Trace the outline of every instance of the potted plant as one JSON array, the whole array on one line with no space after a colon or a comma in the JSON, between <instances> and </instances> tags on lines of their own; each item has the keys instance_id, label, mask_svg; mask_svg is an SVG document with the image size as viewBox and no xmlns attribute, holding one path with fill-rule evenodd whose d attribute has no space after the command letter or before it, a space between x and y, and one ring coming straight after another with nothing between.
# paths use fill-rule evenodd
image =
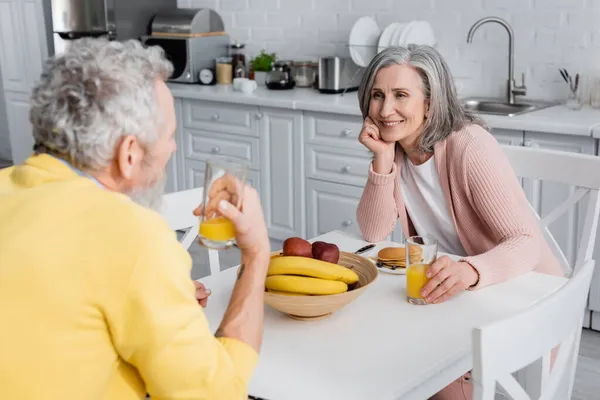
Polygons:
<instances>
[{"instance_id":1,"label":"potted plant","mask_svg":"<svg viewBox=\"0 0 600 400\"><path fill-rule=\"evenodd\" d=\"M258 85L264 86L265 84L267 73L272 70L272 66L275 61L276 55L275 53L268 53L263 49L256 57L251 60L251 68L254 74L254 79Z\"/></svg>"}]
</instances>

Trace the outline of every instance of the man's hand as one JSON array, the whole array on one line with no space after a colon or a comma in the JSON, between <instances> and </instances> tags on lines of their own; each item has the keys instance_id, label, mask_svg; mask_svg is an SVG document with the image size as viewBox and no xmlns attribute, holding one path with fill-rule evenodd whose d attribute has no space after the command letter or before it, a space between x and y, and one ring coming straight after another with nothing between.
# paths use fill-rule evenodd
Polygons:
<instances>
[{"instance_id":1,"label":"man's hand","mask_svg":"<svg viewBox=\"0 0 600 400\"><path fill-rule=\"evenodd\" d=\"M474 285L478 282L479 276L476 270L469 264L465 262L456 262L447 256L442 256L433 263L427 270L427 277L431 279L424 287L421 292L427 303L432 303L436 304L446 301L458 293L463 291Z\"/></svg>"},{"instance_id":2,"label":"man's hand","mask_svg":"<svg viewBox=\"0 0 600 400\"><path fill-rule=\"evenodd\" d=\"M211 290L206 288L203 283L197 281L193 281L194 284L196 288L196 293L195 293L198 303L204 308L206 307L208 298L211 294Z\"/></svg>"}]
</instances>

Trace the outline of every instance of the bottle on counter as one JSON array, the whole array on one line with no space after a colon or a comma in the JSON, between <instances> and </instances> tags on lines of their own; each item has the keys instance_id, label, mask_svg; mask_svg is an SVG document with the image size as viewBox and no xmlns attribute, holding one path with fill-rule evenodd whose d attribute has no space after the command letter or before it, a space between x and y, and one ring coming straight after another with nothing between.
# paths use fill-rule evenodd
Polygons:
<instances>
[{"instance_id":1,"label":"bottle on counter","mask_svg":"<svg viewBox=\"0 0 600 400\"><path fill-rule=\"evenodd\" d=\"M243 78L247 77L246 63L245 50L245 45L243 44L235 43L231 45L232 71L232 78Z\"/></svg>"}]
</instances>

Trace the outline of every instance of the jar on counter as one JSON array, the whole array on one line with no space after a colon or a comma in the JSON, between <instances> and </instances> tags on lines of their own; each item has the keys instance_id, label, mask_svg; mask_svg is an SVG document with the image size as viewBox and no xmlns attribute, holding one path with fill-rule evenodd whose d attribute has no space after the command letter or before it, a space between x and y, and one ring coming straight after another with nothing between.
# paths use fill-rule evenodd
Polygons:
<instances>
[{"instance_id":1,"label":"jar on counter","mask_svg":"<svg viewBox=\"0 0 600 400\"><path fill-rule=\"evenodd\" d=\"M245 48L244 44L235 43L231 45L232 70L232 78L243 78L247 77L246 65Z\"/></svg>"},{"instance_id":2,"label":"jar on counter","mask_svg":"<svg viewBox=\"0 0 600 400\"><path fill-rule=\"evenodd\" d=\"M217 84L232 84L233 78L232 57L220 57L216 59L216 66Z\"/></svg>"},{"instance_id":3,"label":"jar on counter","mask_svg":"<svg viewBox=\"0 0 600 400\"><path fill-rule=\"evenodd\" d=\"M293 63L294 74L294 78L297 87L312 87L314 83L317 68L317 64L313 62L307 61L299 61Z\"/></svg>"}]
</instances>

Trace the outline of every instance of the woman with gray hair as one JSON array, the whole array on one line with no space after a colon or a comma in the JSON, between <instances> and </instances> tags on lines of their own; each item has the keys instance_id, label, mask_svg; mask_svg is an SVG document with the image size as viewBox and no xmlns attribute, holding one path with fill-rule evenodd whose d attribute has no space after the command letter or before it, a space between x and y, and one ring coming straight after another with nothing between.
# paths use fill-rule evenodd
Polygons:
<instances>
[{"instance_id":1,"label":"woman with gray hair","mask_svg":"<svg viewBox=\"0 0 600 400\"><path fill-rule=\"evenodd\" d=\"M510 279L531 270L562 276L560 265L546 242L515 175L501 148L479 118L466 111L459 101L450 71L442 56L433 47L410 45L406 47L391 47L381 52L372 60L365 73L359 89L359 100L364 122L359 141L373 153L374 157L369 169L367 182L357 212L357 218L363 236L370 241L379 241L391 234L399 218L405 236L426 235L435 237L440 251L461 257L457 262L446 256L438 258L427 270L429 281L421 293L427 303L439 303L447 300L464 290L472 290ZM467 379L459 379L436 395L435 399L471 398L471 388L465 387Z\"/></svg>"}]
</instances>

